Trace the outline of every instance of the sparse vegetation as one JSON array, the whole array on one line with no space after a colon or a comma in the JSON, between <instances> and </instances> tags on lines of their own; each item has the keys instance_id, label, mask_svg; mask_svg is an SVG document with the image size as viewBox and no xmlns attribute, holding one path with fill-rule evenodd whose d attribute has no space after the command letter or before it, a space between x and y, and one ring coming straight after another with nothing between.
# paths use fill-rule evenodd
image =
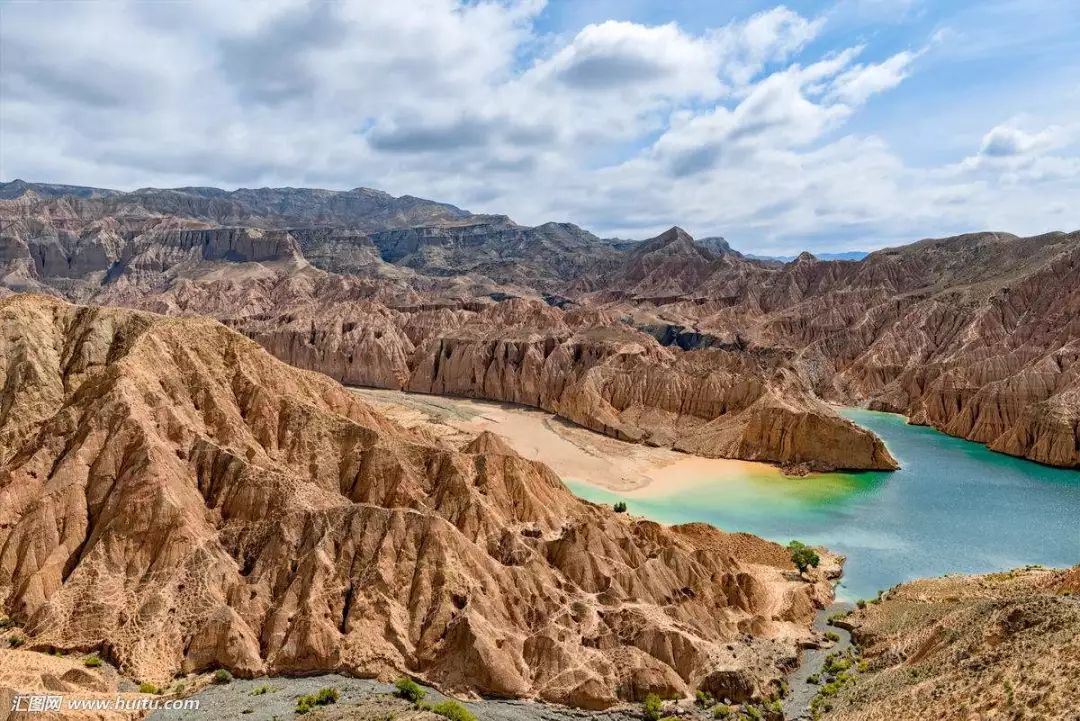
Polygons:
<instances>
[{"instance_id":1,"label":"sparse vegetation","mask_svg":"<svg viewBox=\"0 0 1080 721\"><path fill-rule=\"evenodd\" d=\"M303 715L308 713L318 706L324 706L336 703L340 697L340 691L336 688L328 687L324 687L315 694L306 695L298 698L295 713Z\"/></svg>"},{"instance_id":2,"label":"sparse vegetation","mask_svg":"<svg viewBox=\"0 0 1080 721\"><path fill-rule=\"evenodd\" d=\"M695 704L702 708L710 708L715 704L715 700L711 693L699 689L695 695Z\"/></svg>"},{"instance_id":3,"label":"sparse vegetation","mask_svg":"<svg viewBox=\"0 0 1080 721\"><path fill-rule=\"evenodd\" d=\"M830 641L836 643L834 642L839 642L840 638L839 634L833 631L829 631L825 633L825 638Z\"/></svg>"},{"instance_id":4,"label":"sparse vegetation","mask_svg":"<svg viewBox=\"0 0 1080 721\"><path fill-rule=\"evenodd\" d=\"M732 715L733 709L729 706L725 704L719 704L712 708L712 714L714 719L727 719Z\"/></svg>"},{"instance_id":5,"label":"sparse vegetation","mask_svg":"<svg viewBox=\"0 0 1080 721\"><path fill-rule=\"evenodd\" d=\"M161 693L161 689L151 682L146 681L139 683L139 692L145 694L154 694L156 695Z\"/></svg>"},{"instance_id":6,"label":"sparse vegetation","mask_svg":"<svg viewBox=\"0 0 1080 721\"><path fill-rule=\"evenodd\" d=\"M13 627L17 625L15 621L8 617L2 617L0 620L0 631L6 630Z\"/></svg>"},{"instance_id":7,"label":"sparse vegetation","mask_svg":"<svg viewBox=\"0 0 1080 721\"><path fill-rule=\"evenodd\" d=\"M84 666L90 668L94 668L101 667L103 663L102 659L96 654L91 654L84 658L83 662Z\"/></svg>"},{"instance_id":8,"label":"sparse vegetation","mask_svg":"<svg viewBox=\"0 0 1080 721\"><path fill-rule=\"evenodd\" d=\"M662 702L659 696L651 693L647 695L643 703L643 716L650 721L659 721L662 715Z\"/></svg>"},{"instance_id":9,"label":"sparse vegetation","mask_svg":"<svg viewBox=\"0 0 1080 721\"><path fill-rule=\"evenodd\" d=\"M228 684L233 680L233 676L228 670L222 669L217 669L213 675L213 683L218 684Z\"/></svg>"},{"instance_id":10,"label":"sparse vegetation","mask_svg":"<svg viewBox=\"0 0 1080 721\"><path fill-rule=\"evenodd\" d=\"M793 540L787 545L791 555L791 559L801 573L803 573L812 567L818 567L820 563L820 556L814 549L797 540Z\"/></svg>"},{"instance_id":11,"label":"sparse vegetation","mask_svg":"<svg viewBox=\"0 0 1080 721\"><path fill-rule=\"evenodd\" d=\"M431 710L434 713L452 721L477 721L475 716L459 702L451 700L446 700L432 705Z\"/></svg>"},{"instance_id":12,"label":"sparse vegetation","mask_svg":"<svg viewBox=\"0 0 1080 721\"><path fill-rule=\"evenodd\" d=\"M623 513L627 512L627 506L626 502L620 501L614 504L613 508L616 513Z\"/></svg>"},{"instance_id":13,"label":"sparse vegetation","mask_svg":"<svg viewBox=\"0 0 1080 721\"><path fill-rule=\"evenodd\" d=\"M9 647L15 649L20 647L25 644L26 639L22 637L18 636L13 636L8 639L8 643Z\"/></svg>"},{"instance_id":14,"label":"sparse vegetation","mask_svg":"<svg viewBox=\"0 0 1080 721\"><path fill-rule=\"evenodd\" d=\"M400 697L409 701L414 704L418 704L423 700L426 695L426 691L414 681L407 677L402 677L395 682L396 694Z\"/></svg>"},{"instance_id":15,"label":"sparse vegetation","mask_svg":"<svg viewBox=\"0 0 1080 721\"><path fill-rule=\"evenodd\" d=\"M264 684L253 689L250 693L250 695L255 696L264 695L273 692L277 690L274 686L268 684Z\"/></svg>"}]
</instances>

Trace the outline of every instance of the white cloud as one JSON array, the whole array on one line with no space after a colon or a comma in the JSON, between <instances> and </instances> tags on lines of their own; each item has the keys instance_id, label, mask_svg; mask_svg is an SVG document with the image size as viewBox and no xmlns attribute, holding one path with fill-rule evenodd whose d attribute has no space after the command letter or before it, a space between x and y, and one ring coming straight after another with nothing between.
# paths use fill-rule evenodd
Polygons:
<instances>
[{"instance_id":1,"label":"white cloud","mask_svg":"<svg viewBox=\"0 0 1080 721\"><path fill-rule=\"evenodd\" d=\"M345 188L363 184L458 203L473 210L508 213L520 221L570 220L604 233L643 237L674 223L783 251L792 238L903 240L947 228L1003 227L1023 231L1022 201L1055 207L1055 224L1069 221L1078 175L1073 126L1007 122L971 140L972 157L942 168L908 168L880 137L845 130L867 102L920 71L919 50L901 50L881 59L870 40L808 52L825 30L827 21L778 7L696 33L672 22L655 26L616 20L589 25L565 37L541 35L536 26L540 1L382 0L148 3L131 0L106 3L7 3L0 8L0 176L127 188L191 184L228 186L305 185ZM915 5L865 0L877 10ZM1023 184L1042 184L1037 195Z\"/></svg>"},{"instance_id":2,"label":"white cloud","mask_svg":"<svg viewBox=\"0 0 1080 721\"><path fill-rule=\"evenodd\" d=\"M896 87L907 77L909 66L918 55L909 51L903 51L878 64L859 65L848 70L836 80L833 92L837 98L847 103L862 104L871 96Z\"/></svg>"},{"instance_id":3,"label":"white cloud","mask_svg":"<svg viewBox=\"0 0 1080 721\"><path fill-rule=\"evenodd\" d=\"M979 153L982 157L1000 158L1020 156L1034 153L1050 148L1064 137L1064 129L1059 126L1050 127L1036 133L1029 133L1012 125L998 125L991 129L983 138Z\"/></svg>"}]
</instances>

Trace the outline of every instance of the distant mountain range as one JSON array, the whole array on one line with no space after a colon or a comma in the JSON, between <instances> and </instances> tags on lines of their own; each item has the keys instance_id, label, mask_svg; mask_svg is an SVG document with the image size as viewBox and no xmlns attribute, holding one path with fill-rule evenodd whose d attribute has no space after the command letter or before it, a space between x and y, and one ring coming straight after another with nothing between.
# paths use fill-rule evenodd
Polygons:
<instances>
[{"instance_id":1,"label":"distant mountain range","mask_svg":"<svg viewBox=\"0 0 1080 721\"><path fill-rule=\"evenodd\" d=\"M863 251L848 251L833 253L829 252L819 253L812 254L820 260L858 261L869 255L869 252ZM788 255L778 256L750 254L744 254L747 258L759 260L780 262L785 263L794 261L797 257Z\"/></svg>"},{"instance_id":2,"label":"distant mountain range","mask_svg":"<svg viewBox=\"0 0 1080 721\"><path fill-rule=\"evenodd\" d=\"M369 189L262 188L227 191L214 188L143 189L129 192L15 181L0 185L0 292L37 291L76 301L219 317L291 363L352 383L506 400L544 407L600 432L694 452L825 468L881 468L893 465L881 446L855 434L821 399L895 411L948 432L1051 465L1080 466L1075 350L1079 342L1080 234L1051 233L1023 239L1008 233L976 233L874 251L759 259L734 251L723 237L694 238L677 227L645 241L606 240L568 222L521 226L504 215L481 215L444 203ZM659 346L718 354L656 355ZM598 395L583 403L576 383ZM834 442L822 445L826 425Z\"/></svg>"}]
</instances>

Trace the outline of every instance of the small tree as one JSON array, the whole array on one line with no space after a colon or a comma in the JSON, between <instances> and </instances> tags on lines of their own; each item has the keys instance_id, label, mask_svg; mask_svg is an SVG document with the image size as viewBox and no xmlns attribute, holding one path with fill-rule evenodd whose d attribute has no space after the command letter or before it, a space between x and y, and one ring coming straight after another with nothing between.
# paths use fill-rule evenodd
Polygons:
<instances>
[{"instance_id":1,"label":"small tree","mask_svg":"<svg viewBox=\"0 0 1080 721\"><path fill-rule=\"evenodd\" d=\"M643 704L643 711L645 718L651 721L659 721L662 715L662 702L659 696L653 693L649 693L646 697Z\"/></svg>"},{"instance_id":2,"label":"small tree","mask_svg":"<svg viewBox=\"0 0 1080 721\"><path fill-rule=\"evenodd\" d=\"M814 549L796 540L792 540L788 545L792 561L802 574L811 567L818 567L820 563L820 557Z\"/></svg>"},{"instance_id":3,"label":"small tree","mask_svg":"<svg viewBox=\"0 0 1080 721\"><path fill-rule=\"evenodd\" d=\"M616 513L625 513L627 510L627 504L623 501L619 501L614 504L613 508Z\"/></svg>"}]
</instances>

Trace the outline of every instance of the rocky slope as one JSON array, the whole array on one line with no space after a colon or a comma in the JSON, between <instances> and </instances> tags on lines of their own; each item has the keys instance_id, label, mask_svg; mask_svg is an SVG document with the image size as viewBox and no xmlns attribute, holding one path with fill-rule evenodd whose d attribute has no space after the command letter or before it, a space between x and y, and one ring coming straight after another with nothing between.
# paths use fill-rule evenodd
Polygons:
<instances>
[{"instance_id":1,"label":"rocky slope","mask_svg":"<svg viewBox=\"0 0 1080 721\"><path fill-rule=\"evenodd\" d=\"M21 625L30 650L100 651L130 676L162 683L178 671L225 667L242 676L338 670L363 675L413 674L445 688L600 707L653 692L680 697L703 685L721 694L733 683L755 695L767 693L805 638L814 608L829 596L828 583L799 580L781 547L744 534L729 535L701 524L667 528L580 501L542 464L519 457L496 437L485 433L459 449L391 422L327 377L288 366L215 321L68 304L41 296L17 295L0 301L0 371L5 389L0 414L0 596L6 613Z\"/></svg>"},{"instance_id":2,"label":"rocky slope","mask_svg":"<svg viewBox=\"0 0 1080 721\"><path fill-rule=\"evenodd\" d=\"M241 329L286 360L351 383L420 389L440 387L492 399L527 398L594 428L662 443L689 422L687 446L709 453L824 467L888 467L856 436L855 452L837 457L803 436L821 422L840 446L853 440L822 400L890 410L998 450L1056 466L1080 466L1080 232L1023 238L1001 233L973 234L880 250L859 261L821 261L806 252L789 263L756 261L735 252L721 239L694 240L678 227L645 242L606 241L567 223L522 228L503 216L476 216L451 206L361 189L340 192L289 188L227 191L207 188L121 192L17 182L0 185L0 291L38 291L80 301L212 315ZM505 327L477 317L485 307L521 298L567 312L553 324L536 313L507 309ZM468 346L472 364L450 363L470 378L415 377L418 369L435 370L438 353ZM585 365L530 378L556 348L582 350ZM730 432L731 408L741 413L760 398L770 410ZM733 401L727 379L746 372L745 385L768 389ZM584 376L597 377L598 386L578 399L562 398L564 389L581 390ZM695 426L725 418L704 441ZM636 386L629 394L614 387L632 373ZM529 370L516 369L513 353L531 357ZM673 376L671 382L651 380L644 368ZM645 336L671 350L661 353Z\"/></svg>"},{"instance_id":3,"label":"rocky slope","mask_svg":"<svg viewBox=\"0 0 1080 721\"><path fill-rule=\"evenodd\" d=\"M820 717L827 721L892 721L896 719L947 719L1036 718L1072 721L1078 717L1076 701L1080 687L1080 566L1069 571L1029 569L972 577L950 577L916 581L895 588L841 622L854 629L854 638L862 647L867 670L853 675L854 681L828 700L833 709Z\"/></svg>"},{"instance_id":4,"label":"rocky slope","mask_svg":"<svg viewBox=\"0 0 1080 721\"><path fill-rule=\"evenodd\" d=\"M347 384L499 400L542 408L583 426L617 438L673 448L705 456L767 461L802 469L889 469L897 466L878 438L844 419L815 397L796 372L789 353L745 353L715 348L686 353L662 346L652 337L604 315L586 310L563 311L538 300L514 299L499 302L387 307L391 301L355 300L358 289L327 279L302 288L291 278L265 283L260 297L273 299L252 303L248 283L230 292L221 282L185 286L183 293L125 297L111 302L165 312L215 316L254 339L279 358L299 367L317 370Z\"/></svg>"},{"instance_id":5,"label":"rocky slope","mask_svg":"<svg viewBox=\"0 0 1080 721\"><path fill-rule=\"evenodd\" d=\"M820 261L807 253L783 266L769 266L729 256L714 257L676 229L630 252L631 261L602 277L578 302L627 313L636 325L675 345L781 349L794 353L799 375L824 399L899 412L951 434L982 442L1000 451L1059 466L1080 466L1080 267L1080 233L1057 233L1027 238L991 233L928 241L873 253L859 262Z\"/></svg>"}]
</instances>

